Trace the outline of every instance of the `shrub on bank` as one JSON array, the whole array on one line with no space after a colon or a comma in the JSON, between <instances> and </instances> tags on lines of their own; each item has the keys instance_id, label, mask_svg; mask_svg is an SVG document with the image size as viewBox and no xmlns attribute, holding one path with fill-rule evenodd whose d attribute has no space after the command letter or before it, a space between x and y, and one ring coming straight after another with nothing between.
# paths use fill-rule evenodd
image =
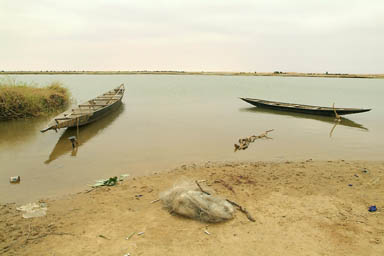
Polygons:
<instances>
[{"instance_id":1,"label":"shrub on bank","mask_svg":"<svg viewBox=\"0 0 384 256\"><path fill-rule=\"evenodd\" d=\"M44 87L38 87L35 85L12 81L0 81L0 120L7 120L43 116L64 110L68 106L70 97L68 89L63 87L60 82L54 82Z\"/></svg>"}]
</instances>

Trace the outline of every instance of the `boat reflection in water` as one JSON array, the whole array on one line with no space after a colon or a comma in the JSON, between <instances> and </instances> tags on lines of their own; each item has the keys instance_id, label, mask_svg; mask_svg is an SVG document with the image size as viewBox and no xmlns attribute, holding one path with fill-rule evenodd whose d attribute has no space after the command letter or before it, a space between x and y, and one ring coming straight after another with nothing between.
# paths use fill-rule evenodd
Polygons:
<instances>
[{"instance_id":1,"label":"boat reflection in water","mask_svg":"<svg viewBox=\"0 0 384 256\"><path fill-rule=\"evenodd\" d=\"M362 130L368 131L368 129L366 128L361 124L355 122L349 119L343 117L342 116L340 121L335 121L335 117L326 116L314 115L298 113L294 112L290 112L275 110L268 109L255 107L252 107L248 108L241 108L240 111L244 112L248 112L261 113L275 115L281 115L293 117L295 118L310 119L316 120L333 124L332 133L335 128L338 125L356 128L358 128Z\"/></svg>"},{"instance_id":2,"label":"boat reflection in water","mask_svg":"<svg viewBox=\"0 0 384 256\"><path fill-rule=\"evenodd\" d=\"M78 143L77 147L73 149L71 141L70 142L69 137L73 136L77 136L77 128L69 128L62 134L49 156L49 159L43 163L48 164L64 155L68 153L72 156L76 156L80 147L86 143L91 139L96 136L99 132L105 129L113 123L117 118L124 110L124 104L122 104L117 110L112 112L107 116L104 117L96 122L83 126L79 127L79 134Z\"/></svg>"},{"instance_id":3,"label":"boat reflection in water","mask_svg":"<svg viewBox=\"0 0 384 256\"><path fill-rule=\"evenodd\" d=\"M18 146L23 146L28 141L35 139L38 135L39 127L46 122L49 118L43 117L41 118L29 118L17 120L0 121L0 148L4 147L5 148L13 147Z\"/></svg>"}]
</instances>

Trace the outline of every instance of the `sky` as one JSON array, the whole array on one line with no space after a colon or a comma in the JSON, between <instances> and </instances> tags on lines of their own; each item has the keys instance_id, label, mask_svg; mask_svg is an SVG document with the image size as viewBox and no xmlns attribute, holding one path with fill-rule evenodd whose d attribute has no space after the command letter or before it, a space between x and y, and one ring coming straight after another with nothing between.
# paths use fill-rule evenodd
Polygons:
<instances>
[{"instance_id":1,"label":"sky","mask_svg":"<svg viewBox=\"0 0 384 256\"><path fill-rule=\"evenodd\" d=\"M76 70L80 71L87 70L212 71L271 72L275 71L294 72L369 73L384 73L384 1L380 0L193 0L64 0L0 0L0 70L14 71L19 70L50 70L61 71Z\"/></svg>"}]
</instances>

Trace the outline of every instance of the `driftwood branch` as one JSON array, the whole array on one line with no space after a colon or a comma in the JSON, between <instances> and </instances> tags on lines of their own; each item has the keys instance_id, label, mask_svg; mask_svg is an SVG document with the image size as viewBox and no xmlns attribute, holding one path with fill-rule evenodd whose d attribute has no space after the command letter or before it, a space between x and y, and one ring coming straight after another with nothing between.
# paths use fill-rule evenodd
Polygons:
<instances>
[{"instance_id":1,"label":"driftwood branch","mask_svg":"<svg viewBox=\"0 0 384 256\"><path fill-rule=\"evenodd\" d=\"M274 131L274 129L270 129L272 130L268 130L261 134L257 136L255 135L253 135L249 137L239 139L239 145L235 144L234 143L235 150L234 148L235 153L237 150L244 150L248 148L249 144L254 142L257 139L273 139L267 135L269 134L267 133Z\"/></svg>"},{"instance_id":2,"label":"driftwood branch","mask_svg":"<svg viewBox=\"0 0 384 256\"><path fill-rule=\"evenodd\" d=\"M240 211L244 213L250 221L255 222L255 220L251 215L246 209L235 202L228 199L224 199L228 202L234 206ZM212 195L208 192L204 191L198 182L197 179L195 182L199 188L202 193L209 195Z\"/></svg>"}]
</instances>

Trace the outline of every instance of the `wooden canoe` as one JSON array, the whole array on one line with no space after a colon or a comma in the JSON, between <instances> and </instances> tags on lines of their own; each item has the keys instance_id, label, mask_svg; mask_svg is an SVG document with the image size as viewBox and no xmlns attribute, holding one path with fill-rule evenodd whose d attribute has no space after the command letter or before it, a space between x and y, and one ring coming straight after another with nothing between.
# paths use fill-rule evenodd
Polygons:
<instances>
[{"instance_id":1,"label":"wooden canoe","mask_svg":"<svg viewBox=\"0 0 384 256\"><path fill-rule=\"evenodd\" d=\"M97 120L107 115L112 111L116 109L121 105L121 101L123 97L125 89L123 83L122 85L95 98L87 101L68 111L64 112L52 119L45 129L41 130L41 132L45 132L49 130L56 130L62 128L66 128L82 126L88 124Z\"/></svg>"},{"instance_id":2,"label":"wooden canoe","mask_svg":"<svg viewBox=\"0 0 384 256\"><path fill-rule=\"evenodd\" d=\"M326 116L335 116L335 110L338 115L342 115L358 113L366 112L372 109L350 108L341 108L325 107L308 105L289 103L280 102L263 100L259 99L245 98L239 98L244 101L257 107L264 108L279 110L284 111L296 112L300 113L311 114Z\"/></svg>"}]
</instances>

